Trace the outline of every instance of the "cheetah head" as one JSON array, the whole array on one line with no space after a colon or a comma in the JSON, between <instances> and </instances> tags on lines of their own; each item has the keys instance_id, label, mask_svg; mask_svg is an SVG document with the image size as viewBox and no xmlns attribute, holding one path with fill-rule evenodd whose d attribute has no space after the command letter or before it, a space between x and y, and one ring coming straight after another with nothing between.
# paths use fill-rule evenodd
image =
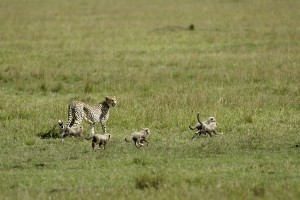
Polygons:
<instances>
[{"instance_id":1,"label":"cheetah head","mask_svg":"<svg viewBox=\"0 0 300 200\"><path fill-rule=\"evenodd\" d=\"M106 102L111 108L111 106L114 107L117 105L117 101L115 96L113 97L106 97Z\"/></svg>"},{"instance_id":2,"label":"cheetah head","mask_svg":"<svg viewBox=\"0 0 300 200\"><path fill-rule=\"evenodd\" d=\"M209 117L207 121L208 124L214 122L216 122L216 119L213 117Z\"/></svg>"},{"instance_id":3,"label":"cheetah head","mask_svg":"<svg viewBox=\"0 0 300 200\"><path fill-rule=\"evenodd\" d=\"M150 129L148 128L143 128L144 133L148 135L150 135Z\"/></svg>"}]
</instances>

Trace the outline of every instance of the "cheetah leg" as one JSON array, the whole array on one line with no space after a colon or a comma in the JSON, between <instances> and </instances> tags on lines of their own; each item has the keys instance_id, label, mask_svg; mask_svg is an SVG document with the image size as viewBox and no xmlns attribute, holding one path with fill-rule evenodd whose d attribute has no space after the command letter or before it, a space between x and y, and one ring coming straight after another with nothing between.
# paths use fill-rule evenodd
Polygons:
<instances>
[{"instance_id":1,"label":"cheetah leg","mask_svg":"<svg viewBox=\"0 0 300 200\"><path fill-rule=\"evenodd\" d=\"M66 125L66 127L71 127L75 124L75 120L73 119L72 119L68 121Z\"/></svg>"},{"instance_id":2,"label":"cheetah leg","mask_svg":"<svg viewBox=\"0 0 300 200\"><path fill-rule=\"evenodd\" d=\"M95 134L95 124L93 124L95 123L91 124L91 126L90 130L91 134Z\"/></svg>"},{"instance_id":3,"label":"cheetah leg","mask_svg":"<svg viewBox=\"0 0 300 200\"><path fill-rule=\"evenodd\" d=\"M102 120L101 125L104 135L106 132L106 122L103 122Z\"/></svg>"},{"instance_id":4,"label":"cheetah leg","mask_svg":"<svg viewBox=\"0 0 300 200\"><path fill-rule=\"evenodd\" d=\"M195 133L192 138L193 139L197 136L199 135L202 133L198 131L196 132ZM199 133L200 133L200 134L199 134Z\"/></svg>"},{"instance_id":5,"label":"cheetah leg","mask_svg":"<svg viewBox=\"0 0 300 200\"><path fill-rule=\"evenodd\" d=\"M140 145L139 141L133 141L135 142L135 146L138 147L140 147Z\"/></svg>"},{"instance_id":6,"label":"cheetah leg","mask_svg":"<svg viewBox=\"0 0 300 200\"><path fill-rule=\"evenodd\" d=\"M144 145L142 141L143 140L138 140L136 144L137 147L139 148L143 146ZM137 144L138 144L138 145L137 146Z\"/></svg>"},{"instance_id":7,"label":"cheetah leg","mask_svg":"<svg viewBox=\"0 0 300 200\"><path fill-rule=\"evenodd\" d=\"M64 139L65 131L62 131L61 134L61 142L64 142Z\"/></svg>"},{"instance_id":8,"label":"cheetah leg","mask_svg":"<svg viewBox=\"0 0 300 200\"><path fill-rule=\"evenodd\" d=\"M95 149L95 144L93 140L92 142L92 147L94 151Z\"/></svg>"},{"instance_id":9,"label":"cheetah leg","mask_svg":"<svg viewBox=\"0 0 300 200\"><path fill-rule=\"evenodd\" d=\"M103 149L105 150L105 147L106 143L105 142L101 142L100 141L98 150L101 150L101 146L103 145Z\"/></svg>"},{"instance_id":10,"label":"cheetah leg","mask_svg":"<svg viewBox=\"0 0 300 200\"><path fill-rule=\"evenodd\" d=\"M148 145L148 140L147 139L143 139L145 140L143 141L147 143L147 147Z\"/></svg>"},{"instance_id":11,"label":"cheetah leg","mask_svg":"<svg viewBox=\"0 0 300 200\"><path fill-rule=\"evenodd\" d=\"M95 123L89 119L88 118L84 116L84 120L88 123L91 124Z\"/></svg>"},{"instance_id":12,"label":"cheetah leg","mask_svg":"<svg viewBox=\"0 0 300 200\"><path fill-rule=\"evenodd\" d=\"M215 131L212 131L215 135L220 134Z\"/></svg>"},{"instance_id":13,"label":"cheetah leg","mask_svg":"<svg viewBox=\"0 0 300 200\"><path fill-rule=\"evenodd\" d=\"M95 134L95 122L94 122L90 120L86 117L84 117L84 119L89 125L90 123L90 130L91 134Z\"/></svg>"},{"instance_id":14,"label":"cheetah leg","mask_svg":"<svg viewBox=\"0 0 300 200\"><path fill-rule=\"evenodd\" d=\"M211 135L210 131L206 131L204 132L210 135L210 137L212 137L212 133Z\"/></svg>"}]
</instances>

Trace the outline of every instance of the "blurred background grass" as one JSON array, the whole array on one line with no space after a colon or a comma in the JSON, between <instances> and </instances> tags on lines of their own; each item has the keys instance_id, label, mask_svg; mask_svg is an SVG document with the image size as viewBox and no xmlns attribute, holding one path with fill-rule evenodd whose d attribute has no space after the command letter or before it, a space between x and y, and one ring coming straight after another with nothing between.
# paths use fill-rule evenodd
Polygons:
<instances>
[{"instance_id":1,"label":"blurred background grass","mask_svg":"<svg viewBox=\"0 0 300 200\"><path fill-rule=\"evenodd\" d=\"M296 199L299 195L299 118L300 101L299 82L300 78L299 57L299 14L300 2L294 0L282 1L273 0L253 1L242 0L160 1L100 1L64 0L28 1L2 0L0 5L0 89L1 163L0 190L2 199L35 198L71 199L76 198L86 199L105 196L110 199L134 198L159 199L239 198L248 199L260 197L268 199L281 198ZM114 135L105 152L93 152L89 142L69 138L62 144L56 137L58 130L57 119L67 120L67 104L74 99L93 104L101 102L105 96L117 96L118 106L112 109L107 130ZM187 127L195 123L197 111L205 118L215 116L223 136L190 139L193 134ZM152 132L149 147L138 150L123 141L133 130L138 130L148 126ZM194 30L187 29L193 23Z\"/></svg>"}]
</instances>

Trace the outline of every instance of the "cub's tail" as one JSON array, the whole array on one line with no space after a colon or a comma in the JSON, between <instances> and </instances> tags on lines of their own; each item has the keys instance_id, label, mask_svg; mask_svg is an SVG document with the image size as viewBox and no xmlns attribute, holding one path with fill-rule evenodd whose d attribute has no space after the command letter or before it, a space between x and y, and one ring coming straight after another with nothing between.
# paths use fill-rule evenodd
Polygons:
<instances>
[{"instance_id":1,"label":"cub's tail","mask_svg":"<svg viewBox=\"0 0 300 200\"><path fill-rule=\"evenodd\" d=\"M85 138L86 140L90 140L94 138L94 134L91 135Z\"/></svg>"},{"instance_id":2,"label":"cub's tail","mask_svg":"<svg viewBox=\"0 0 300 200\"><path fill-rule=\"evenodd\" d=\"M190 126L188 127L192 130L199 129L201 129L201 126L203 126L203 124L200 119L200 114L198 111L197 115L197 119L198 123L194 128Z\"/></svg>"},{"instance_id":3,"label":"cub's tail","mask_svg":"<svg viewBox=\"0 0 300 200\"><path fill-rule=\"evenodd\" d=\"M132 140L125 138L126 143L127 142L131 142Z\"/></svg>"},{"instance_id":4,"label":"cub's tail","mask_svg":"<svg viewBox=\"0 0 300 200\"><path fill-rule=\"evenodd\" d=\"M63 129L65 128L65 127L64 123L60 120L58 120L58 123L62 130Z\"/></svg>"},{"instance_id":5,"label":"cub's tail","mask_svg":"<svg viewBox=\"0 0 300 200\"><path fill-rule=\"evenodd\" d=\"M197 119L200 125L204 125L203 124L200 119L200 113L198 111L197 115Z\"/></svg>"}]
</instances>

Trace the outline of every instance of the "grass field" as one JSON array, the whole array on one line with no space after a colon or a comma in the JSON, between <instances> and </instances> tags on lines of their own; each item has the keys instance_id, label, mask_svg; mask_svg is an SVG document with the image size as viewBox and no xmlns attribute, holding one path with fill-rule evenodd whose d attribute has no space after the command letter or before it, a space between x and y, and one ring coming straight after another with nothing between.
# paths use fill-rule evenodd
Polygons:
<instances>
[{"instance_id":1,"label":"grass field","mask_svg":"<svg viewBox=\"0 0 300 200\"><path fill-rule=\"evenodd\" d=\"M294 0L166 0L162 1L130 0L126 1L68 0L0 0L0 7L0 165L0 199L216 199L300 199L300 86L300 1ZM119 105L112 109L107 126L113 136L105 151L93 151L89 141L69 137L62 143L58 137L59 129L57 125L58 118L67 121L67 106L73 100L81 100L93 105L103 101L106 96L116 96ZM203 119L214 115L218 122L218 131L225 134L212 137L204 136L191 140L193 133L187 126L195 124L197 111L201 113ZM138 149L123 140L134 131L149 127L151 131L149 146ZM193 23L194 30L186 29ZM84 123L85 131L90 127ZM97 125L97 133L102 131Z\"/></svg>"}]
</instances>

